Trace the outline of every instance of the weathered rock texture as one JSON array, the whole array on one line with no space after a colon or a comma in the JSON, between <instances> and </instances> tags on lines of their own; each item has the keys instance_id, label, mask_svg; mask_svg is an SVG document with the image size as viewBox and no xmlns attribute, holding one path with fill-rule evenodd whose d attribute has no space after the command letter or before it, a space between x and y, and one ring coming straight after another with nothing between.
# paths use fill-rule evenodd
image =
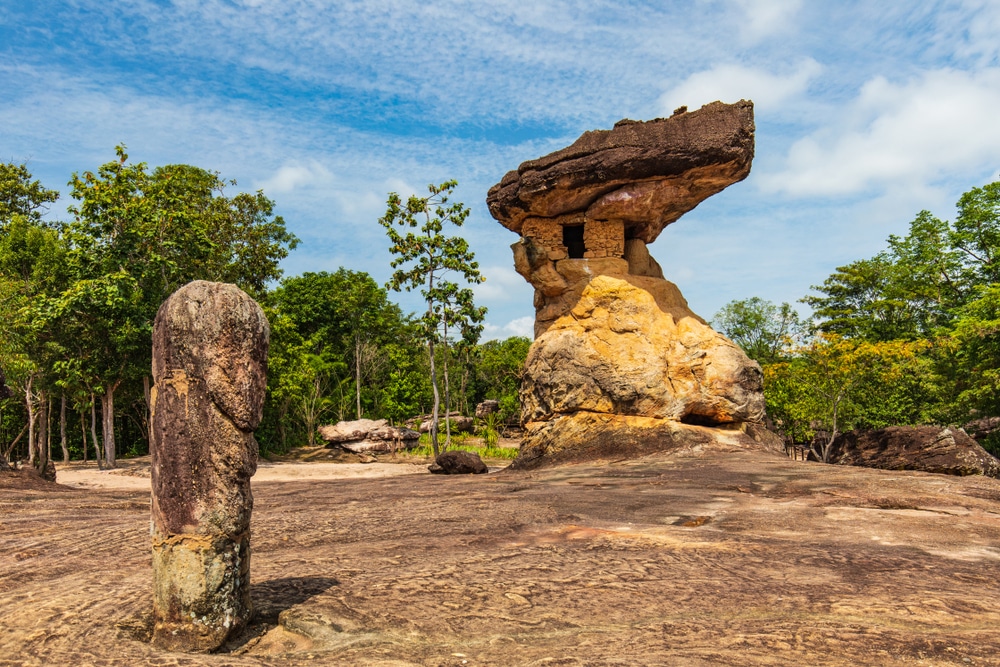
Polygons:
<instances>
[{"instance_id":1,"label":"weathered rock texture","mask_svg":"<svg viewBox=\"0 0 1000 667\"><path fill-rule=\"evenodd\" d=\"M1000 462L962 430L929 426L906 427L892 427L871 431L852 431L840 435L832 442L829 459L829 463L895 470L914 470L963 476L970 475L985 475L991 477L1000 477Z\"/></svg>"},{"instance_id":2,"label":"weathered rock texture","mask_svg":"<svg viewBox=\"0 0 1000 667\"><path fill-rule=\"evenodd\" d=\"M355 453L387 452L416 447L419 441L419 433L411 429L391 426L386 419L378 420L361 419L352 421L345 421L332 425L319 427L319 436L329 443Z\"/></svg>"},{"instance_id":3,"label":"weathered rock texture","mask_svg":"<svg viewBox=\"0 0 1000 667\"><path fill-rule=\"evenodd\" d=\"M432 474L448 474L452 475L471 474L484 474L488 472L488 468L477 453L460 450L449 450L437 456L434 463L427 467Z\"/></svg>"},{"instance_id":4,"label":"weathered rock texture","mask_svg":"<svg viewBox=\"0 0 1000 667\"><path fill-rule=\"evenodd\" d=\"M213 651L245 626L252 613L250 594L250 521L253 502L249 478L256 472L257 444L252 433L260 421L265 393L269 326L258 304L234 285L195 281L178 290L163 303L156 317L153 335L153 390L151 398L152 526L154 586L154 643L161 648L185 651Z\"/></svg>"},{"instance_id":5,"label":"weathered rock texture","mask_svg":"<svg viewBox=\"0 0 1000 667\"><path fill-rule=\"evenodd\" d=\"M740 349L691 312L677 287L668 281L646 247L667 226L709 196L748 176L753 156L754 130L752 102L712 103L699 110L649 122L621 121L610 131L587 132L570 147L522 165L490 190L487 201L494 217L522 238L512 246L516 270L535 287L536 339L528 355L522 386L522 420L528 432L518 465L539 463L563 448L587 428L593 429L580 451L604 451L608 447L591 444L611 440L619 428L635 434L652 428L655 442L662 440L659 426L645 421L641 427L621 421L628 417L701 425L738 425L763 418L762 371ZM591 415L617 417L594 425Z\"/></svg>"},{"instance_id":6,"label":"weathered rock texture","mask_svg":"<svg viewBox=\"0 0 1000 667\"><path fill-rule=\"evenodd\" d=\"M583 224L588 221L606 222L609 227L624 227L628 237L652 243L663 229L706 198L749 175L754 149L753 103L742 101L732 105L715 102L693 112L647 122L621 120L612 130L587 131L571 146L538 159L524 162L489 191L487 202L493 216L506 227L525 236L536 236L522 231L527 224L551 231L568 224Z\"/></svg>"},{"instance_id":7,"label":"weathered rock texture","mask_svg":"<svg viewBox=\"0 0 1000 667\"><path fill-rule=\"evenodd\" d=\"M486 419L489 415L497 413L500 411L500 405L498 400L488 399L476 405L475 415L476 419Z\"/></svg>"}]
</instances>

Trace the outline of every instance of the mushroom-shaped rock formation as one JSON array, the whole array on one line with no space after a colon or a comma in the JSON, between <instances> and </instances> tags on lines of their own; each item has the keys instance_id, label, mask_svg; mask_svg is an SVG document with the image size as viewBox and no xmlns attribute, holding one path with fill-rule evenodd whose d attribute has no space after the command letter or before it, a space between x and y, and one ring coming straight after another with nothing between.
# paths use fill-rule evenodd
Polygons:
<instances>
[{"instance_id":1,"label":"mushroom-shaped rock formation","mask_svg":"<svg viewBox=\"0 0 1000 667\"><path fill-rule=\"evenodd\" d=\"M713 103L693 112L647 122L619 121L612 130L587 132L568 148L523 164L490 190L487 200L492 216L522 237L512 246L516 270L535 287L536 339L528 355L521 393L523 423L528 431L515 467L528 467L557 459L614 455L615 434L629 433L629 441L641 441L644 433L655 440L679 443L687 425L737 427L763 418L762 374L758 365L691 311L677 287L668 281L646 248L663 229L706 198L749 175L754 149L753 103L743 101L733 104ZM653 442L631 451L656 449Z\"/></svg>"}]
</instances>

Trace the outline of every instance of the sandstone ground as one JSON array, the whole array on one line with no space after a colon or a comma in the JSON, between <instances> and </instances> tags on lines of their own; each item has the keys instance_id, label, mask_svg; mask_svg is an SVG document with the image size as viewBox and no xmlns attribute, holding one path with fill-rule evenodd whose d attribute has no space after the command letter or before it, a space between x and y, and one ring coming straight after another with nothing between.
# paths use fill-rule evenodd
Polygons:
<instances>
[{"instance_id":1,"label":"sandstone ground","mask_svg":"<svg viewBox=\"0 0 1000 667\"><path fill-rule=\"evenodd\" d=\"M760 452L710 449L634 460L465 477L431 476L417 466L318 464L262 465L254 481L252 592L257 615L249 632L220 655L184 655L159 652L148 643L151 594L148 480L139 464L127 475L60 473L61 487L0 475L0 665L1000 665L1000 480L807 464Z\"/></svg>"}]
</instances>

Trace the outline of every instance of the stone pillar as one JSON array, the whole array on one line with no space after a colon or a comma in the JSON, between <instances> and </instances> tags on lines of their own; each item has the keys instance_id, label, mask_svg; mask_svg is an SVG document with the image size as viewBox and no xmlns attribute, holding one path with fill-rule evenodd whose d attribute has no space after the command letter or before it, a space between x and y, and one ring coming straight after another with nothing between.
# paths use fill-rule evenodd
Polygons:
<instances>
[{"instance_id":1,"label":"stone pillar","mask_svg":"<svg viewBox=\"0 0 1000 667\"><path fill-rule=\"evenodd\" d=\"M260 421L265 393L269 326L259 304L234 285L196 280L178 290L161 305L155 321L153 336L153 389L151 393L152 531L154 586L154 644L163 649L183 651L213 651L244 628L252 613L249 588L251 495L250 478L256 472L257 444L252 433Z\"/></svg>"}]
</instances>

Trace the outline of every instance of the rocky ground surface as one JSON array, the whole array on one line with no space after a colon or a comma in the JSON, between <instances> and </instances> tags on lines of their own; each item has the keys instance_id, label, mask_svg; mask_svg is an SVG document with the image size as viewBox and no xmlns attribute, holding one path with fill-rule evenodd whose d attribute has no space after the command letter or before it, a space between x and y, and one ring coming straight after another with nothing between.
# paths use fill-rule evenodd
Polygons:
<instances>
[{"instance_id":1,"label":"rocky ground surface","mask_svg":"<svg viewBox=\"0 0 1000 667\"><path fill-rule=\"evenodd\" d=\"M151 594L148 482L138 466L133 476L104 474L103 479L139 480L147 485L96 486L78 478L76 488L0 474L0 665L988 665L1000 664L1000 480L854 468L793 461L762 452L705 450L635 460L463 477L432 476L412 464L377 476L333 478L303 471L342 464L288 464L285 472L254 477L252 592L258 615L249 632L218 655L183 655L158 652L148 644Z\"/></svg>"}]
</instances>

